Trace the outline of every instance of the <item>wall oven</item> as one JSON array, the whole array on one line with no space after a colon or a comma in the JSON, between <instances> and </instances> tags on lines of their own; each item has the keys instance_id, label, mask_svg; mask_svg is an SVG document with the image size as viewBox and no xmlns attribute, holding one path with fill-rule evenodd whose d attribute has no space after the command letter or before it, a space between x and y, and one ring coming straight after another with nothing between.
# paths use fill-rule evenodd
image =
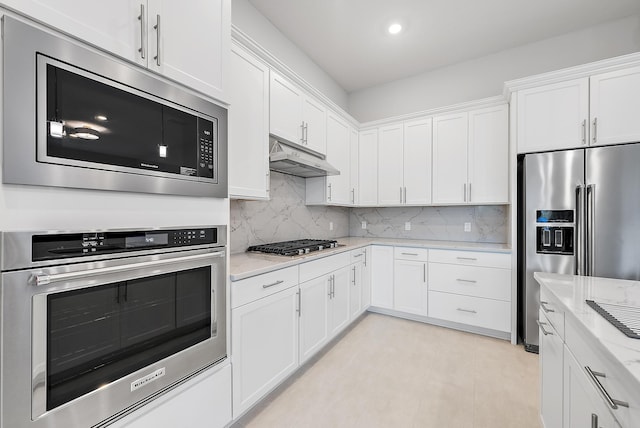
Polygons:
<instances>
[{"instance_id":1,"label":"wall oven","mask_svg":"<svg viewBox=\"0 0 640 428\"><path fill-rule=\"evenodd\" d=\"M216 197L227 197L227 110L176 84L171 83L146 71L6 16L3 20L4 62L4 149L3 182L11 183Z\"/></svg>"},{"instance_id":2,"label":"wall oven","mask_svg":"<svg viewBox=\"0 0 640 428\"><path fill-rule=\"evenodd\" d=\"M226 358L226 226L179 229L117 230L75 232L6 232L1 235L1 253L0 313L2 426L14 428L102 426Z\"/></svg>"}]
</instances>

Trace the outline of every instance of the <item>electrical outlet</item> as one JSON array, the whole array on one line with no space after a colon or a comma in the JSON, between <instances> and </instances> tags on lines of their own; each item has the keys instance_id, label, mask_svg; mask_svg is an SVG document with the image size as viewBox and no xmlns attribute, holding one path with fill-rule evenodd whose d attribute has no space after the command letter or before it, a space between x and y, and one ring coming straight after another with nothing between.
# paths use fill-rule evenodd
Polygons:
<instances>
[{"instance_id":1,"label":"electrical outlet","mask_svg":"<svg viewBox=\"0 0 640 428\"><path fill-rule=\"evenodd\" d=\"M465 222L464 225L464 231L467 232L471 232L471 223L469 222Z\"/></svg>"},{"instance_id":2,"label":"electrical outlet","mask_svg":"<svg viewBox=\"0 0 640 428\"><path fill-rule=\"evenodd\" d=\"M404 227L405 231L410 231L411 229L411 222L405 222L405 226Z\"/></svg>"},{"instance_id":3,"label":"electrical outlet","mask_svg":"<svg viewBox=\"0 0 640 428\"><path fill-rule=\"evenodd\" d=\"M332 221L330 221L329 224L329 229L331 232L334 228L334 225Z\"/></svg>"},{"instance_id":4,"label":"electrical outlet","mask_svg":"<svg viewBox=\"0 0 640 428\"><path fill-rule=\"evenodd\" d=\"M367 223L366 221L362 221L361 226L362 229L366 229L367 227Z\"/></svg>"}]
</instances>

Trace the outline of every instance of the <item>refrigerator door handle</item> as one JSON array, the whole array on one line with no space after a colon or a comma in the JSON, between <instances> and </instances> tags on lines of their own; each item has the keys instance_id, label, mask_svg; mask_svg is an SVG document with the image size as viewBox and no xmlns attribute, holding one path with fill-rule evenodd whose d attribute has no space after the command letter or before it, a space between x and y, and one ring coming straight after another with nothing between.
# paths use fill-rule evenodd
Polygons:
<instances>
[{"instance_id":1,"label":"refrigerator door handle","mask_svg":"<svg viewBox=\"0 0 640 428\"><path fill-rule=\"evenodd\" d=\"M594 231L595 217L594 209L595 189L595 184L590 184L586 186L586 218L585 225L586 223L585 246L586 250L585 254L586 266L586 276L594 276L595 254Z\"/></svg>"},{"instance_id":2,"label":"refrigerator door handle","mask_svg":"<svg viewBox=\"0 0 640 428\"><path fill-rule=\"evenodd\" d=\"M576 234L576 246L574 258L574 273L577 275L586 275L585 268L585 218L584 214L585 208L585 199L584 185L576 185L575 192L576 220L575 224Z\"/></svg>"}]
</instances>

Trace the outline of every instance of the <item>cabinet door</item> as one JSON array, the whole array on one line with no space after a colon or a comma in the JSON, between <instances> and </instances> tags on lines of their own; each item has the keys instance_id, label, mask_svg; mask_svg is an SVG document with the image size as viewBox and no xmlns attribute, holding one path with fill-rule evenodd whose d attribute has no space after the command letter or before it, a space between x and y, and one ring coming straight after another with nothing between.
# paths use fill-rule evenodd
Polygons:
<instances>
[{"instance_id":1,"label":"cabinet door","mask_svg":"<svg viewBox=\"0 0 640 428\"><path fill-rule=\"evenodd\" d=\"M76 0L4 0L3 5L49 25L88 43L99 47L121 57L140 64L146 66L148 54L143 44L146 40L146 14L147 0L116 0L105 2L80 2ZM145 12L143 19L139 19L141 12L141 5L144 6Z\"/></svg>"},{"instance_id":2,"label":"cabinet door","mask_svg":"<svg viewBox=\"0 0 640 428\"><path fill-rule=\"evenodd\" d=\"M427 282L426 263L406 260L395 260L394 267L394 309L399 311L422 315L427 315Z\"/></svg>"},{"instance_id":3,"label":"cabinet door","mask_svg":"<svg viewBox=\"0 0 640 428\"><path fill-rule=\"evenodd\" d=\"M325 106L319 102L309 97L305 96L303 99L302 110L302 116L305 123L304 138L304 143L309 149L322 154L326 154L327 144L327 112Z\"/></svg>"},{"instance_id":4,"label":"cabinet door","mask_svg":"<svg viewBox=\"0 0 640 428\"><path fill-rule=\"evenodd\" d=\"M300 347L299 360L301 365L307 360L327 342L328 338L328 333L329 315L328 311L329 293L329 276L323 276L304 283L300 285L300 337Z\"/></svg>"},{"instance_id":5,"label":"cabinet door","mask_svg":"<svg viewBox=\"0 0 640 428\"><path fill-rule=\"evenodd\" d=\"M587 145L588 133L589 84L587 78L582 78L559 83L518 91L517 96L517 144L519 153L581 147Z\"/></svg>"},{"instance_id":6,"label":"cabinet door","mask_svg":"<svg viewBox=\"0 0 640 428\"><path fill-rule=\"evenodd\" d=\"M348 125L341 120L338 116L331 112L327 115L327 161L340 171L340 174L336 176L328 176L326 180L327 186L327 202L336 204L347 205L351 203L350 170L350 131Z\"/></svg>"},{"instance_id":7,"label":"cabinet door","mask_svg":"<svg viewBox=\"0 0 640 428\"><path fill-rule=\"evenodd\" d=\"M472 203L508 203L509 178L508 171L509 167L508 114L508 109L507 105L498 106L469 112L469 141L468 146L469 150L468 173L468 201Z\"/></svg>"},{"instance_id":8,"label":"cabinet door","mask_svg":"<svg viewBox=\"0 0 640 428\"><path fill-rule=\"evenodd\" d=\"M540 377L540 406L541 418L545 427L562 427L563 419L562 401L563 399L563 358L564 346L563 341L553 328L541 312L540 317L541 325L539 331L540 342L539 351Z\"/></svg>"},{"instance_id":9,"label":"cabinet door","mask_svg":"<svg viewBox=\"0 0 640 428\"><path fill-rule=\"evenodd\" d=\"M186 2L177 2L170 0L148 0L149 8L147 23L147 29L149 53L148 67L167 77L215 98L224 99L226 72L230 50L231 36L231 0L197 0Z\"/></svg>"},{"instance_id":10,"label":"cabinet door","mask_svg":"<svg viewBox=\"0 0 640 428\"><path fill-rule=\"evenodd\" d=\"M369 308L371 304L371 283L372 279L371 254L371 247L367 247L365 250L365 258L363 262L361 281L362 287L362 313Z\"/></svg>"},{"instance_id":11,"label":"cabinet door","mask_svg":"<svg viewBox=\"0 0 640 428\"><path fill-rule=\"evenodd\" d=\"M591 125L591 145L601 145L634 142L640 141L640 121L637 114L640 109L640 66L627 69L597 75L590 77L590 103Z\"/></svg>"},{"instance_id":12,"label":"cabinet door","mask_svg":"<svg viewBox=\"0 0 640 428\"><path fill-rule=\"evenodd\" d=\"M378 159L378 203L381 205L399 205L403 203L403 137L403 124L398 124L379 128Z\"/></svg>"},{"instance_id":13,"label":"cabinet door","mask_svg":"<svg viewBox=\"0 0 640 428\"><path fill-rule=\"evenodd\" d=\"M394 267L394 248L390 246L371 246L371 306L392 309L394 294L393 290L394 282L394 275L393 271Z\"/></svg>"},{"instance_id":14,"label":"cabinet door","mask_svg":"<svg viewBox=\"0 0 640 428\"><path fill-rule=\"evenodd\" d=\"M357 130L350 128L350 200L351 204L356 205L359 203L359 180L358 176L359 170L359 134Z\"/></svg>"},{"instance_id":15,"label":"cabinet door","mask_svg":"<svg viewBox=\"0 0 640 428\"><path fill-rule=\"evenodd\" d=\"M292 287L288 289L244 305L232 310L233 400L234 417L237 417L295 370L298 365L298 287Z\"/></svg>"},{"instance_id":16,"label":"cabinet door","mask_svg":"<svg viewBox=\"0 0 640 428\"><path fill-rule=\"evenodd\" d=\"M432 136L432 118L427 118L410 122L404 123L404 144L403 148L404 166L404 203L409 204L420 205L431 204Z\"/></svg>"},{"instance_id":17,"label":"cabinet door","mask_svg":"<svg viewBox=\"0 0 640 428\"><path fill-rule=\"evenodd\" d=\"M350 271L349 300L350 304L349 317L352 320L356 318L362 311L362 302L363 298L362 287L362 279L363 263L357 263L350 266Z\"/></svg>"},{"instance_id":18,"label":"cabinet door","mask_svg":"<svg viewBox=\"0 0 640 428\"><path fill-rule=\"evenodd\" d=\"M329 305L330 307L330 315L329 338L333 337L343 329L349 323L350 317L350 304L349 300L350 294L351 281L350 268L346 266L332 274L333 290Z\"/></svg>"},{"instance_id":19,"label":"cabinet door","mask_svg":"<svg viewBox=\"0 0 640 428\"><path fill-rule=\"evenodd\" d=\"M234 44L232 49L229 97L232 108L229 118L229 193L231 197L243 198L268 199L269 195L269 143L268 139L269 129L269 68L263 63L254 57L243 48Z\"/></svg>"},{"instance_id":20,"label":"cabinet door","mask_svg":"<svg viewBox=\"0 0 640 428\"><path fill-rule=\"evenodd\" d=\"M467 152L468 130L468 113L459 113L450 115L434 117L433 122L433 202L439 204L467 202Z\"/></svg>"},{"instance_id":21,"label":"cabinet door","mask_svg":"<svg viewBox=\"0 0 640 428\"><path fill-rule=\"evenodd\" d=\"M377 205L378 201L378 129L360 132L359 138L358 171L359 193L358 198L360 206L366 206Z\"/></svg>"},{"instance_id":22,"label":"cabinet door","mask_svg":"<svg viewBox=\"0 0 640 428\"><path fill-rule=\"evenodd\" d=\"M618 426L607 408L605 403L585 373L583 368L575 359L573 355L565 344L564 355L564 380L563 403L564 425L557 425L566 428L580 428L589 427L606 428ZM545 423L545 427L550 427L555 425L550 425Z\"/></svg>"},{"instance_id":23,"label":"cabinet door","mask_svg":"<svg viewBox=\"0 0 640 428\"><path fill-rule=\"evenodd\" d=\"M270 73L270 134L290 142L301 144L303 143L303 128L302 111L303 95L300 89L280 75L272 70Z\"/></svg>"}]
</instances>

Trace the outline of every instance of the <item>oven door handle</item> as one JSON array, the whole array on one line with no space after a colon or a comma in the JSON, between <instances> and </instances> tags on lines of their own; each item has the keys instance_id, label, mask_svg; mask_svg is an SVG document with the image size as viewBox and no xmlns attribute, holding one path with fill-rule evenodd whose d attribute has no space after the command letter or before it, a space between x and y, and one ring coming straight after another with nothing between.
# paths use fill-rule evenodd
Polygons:
<instances>
[{"instance_id":1,"label":"oven door handle","mask_svg":"<svg viewBox=\"0 0 640 428\"><path fill-rule=\"evenodd\" d=\"M129 271L161 265L166 265L180 263L214 257L225 257L226 253L222 251L208 253L167 259L149 261L129 264L121 266L116 266L79 271L48 275L44 274L38 275L36 274L32 275L29 282L34 285L39 286L86 277L89 277Z\"/></svg>"}]
</instances>

